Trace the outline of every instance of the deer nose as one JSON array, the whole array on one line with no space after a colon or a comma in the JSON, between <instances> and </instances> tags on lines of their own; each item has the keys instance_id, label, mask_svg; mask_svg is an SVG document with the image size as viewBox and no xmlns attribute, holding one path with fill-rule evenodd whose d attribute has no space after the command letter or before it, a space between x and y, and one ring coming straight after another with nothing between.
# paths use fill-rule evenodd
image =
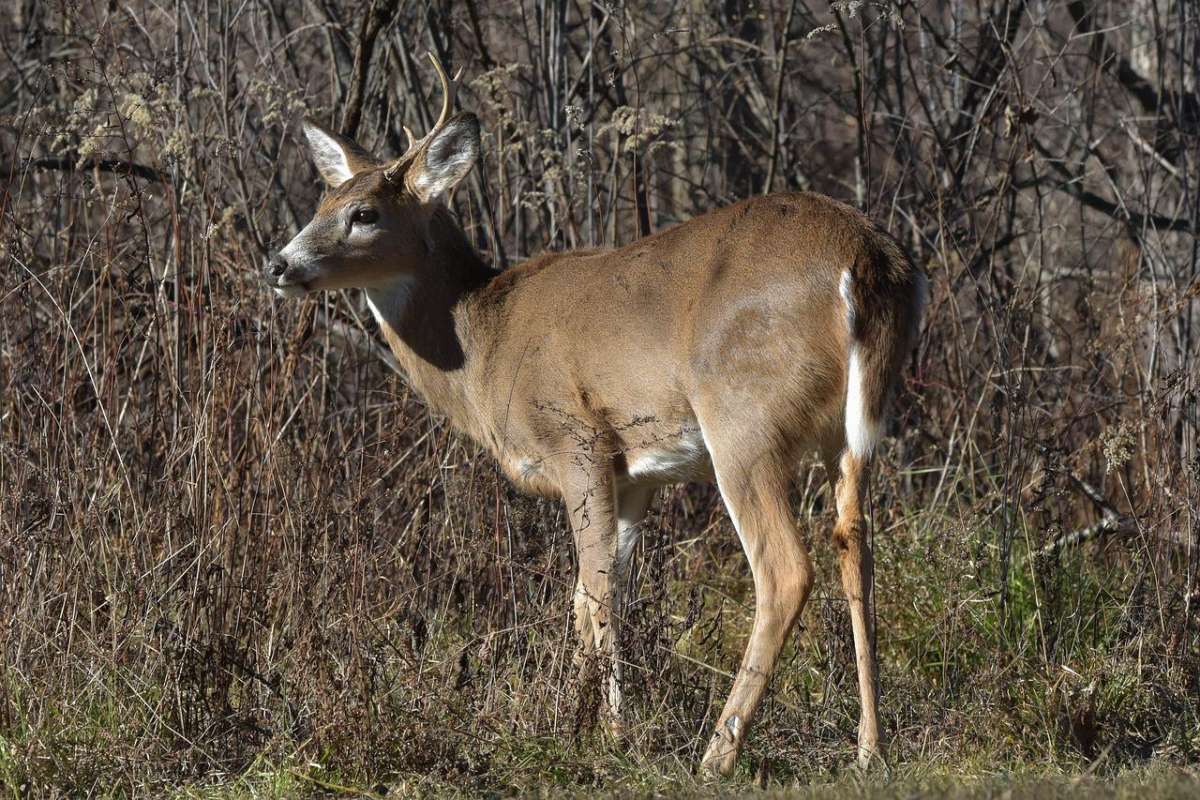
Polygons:
<instances>
[{"instance_id":1,"label":"deer nose","mask_svg":"<svg viewBox=\"0 0 1200 800\"><path fill-rule=\"evenodd\" d=\"M277 253L269 259L267 266L267 271L270 276L277 278L281 277L285 272L289 266L285 259Z\"/></svg>"}]
</instances>

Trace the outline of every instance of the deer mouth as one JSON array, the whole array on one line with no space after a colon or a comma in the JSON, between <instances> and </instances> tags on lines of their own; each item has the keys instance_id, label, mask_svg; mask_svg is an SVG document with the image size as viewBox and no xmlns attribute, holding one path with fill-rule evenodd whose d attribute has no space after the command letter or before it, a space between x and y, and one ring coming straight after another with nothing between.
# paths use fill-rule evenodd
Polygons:
<instances>
[{"instance_id":1,"label":"deer mouth","mask_svg":"<svg viewBox=\"0 0 1200 800\"><path fill-rule=\"evenodd\" d=\"M264 282L278 294L285 297L300 297L312 291L311 283L316 276L311 268L299 267L293 265L286 267L275 275L269 266L263 275Z\"/></svg>"},{"instance_id":2,"label":"deer mouth","mask_svg":"<svg viewBox=\"0 0 1200 800\"><path fill-rule=\"evenodd\" d=\"M280 296L292 298L305 296L310 291L307 285L301 282L292 282L288 283L276 283L270 287Z\"/></svg>"}]
</instances>

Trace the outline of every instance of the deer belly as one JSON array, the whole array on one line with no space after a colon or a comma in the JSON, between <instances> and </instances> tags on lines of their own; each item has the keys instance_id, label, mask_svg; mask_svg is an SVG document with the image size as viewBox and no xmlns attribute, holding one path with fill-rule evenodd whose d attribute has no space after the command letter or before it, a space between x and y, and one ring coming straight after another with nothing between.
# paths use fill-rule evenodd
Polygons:
<instances>
[{"instance_id":1,"label":"deer belly","mask_svg":"<svg viewBox=\"0 0 1200 800\"><path fill-rule=\"evenodd\" d=\"M695 480L711 479L713 475L712 461L699 427L693 424L686 427L676 436L631 448L626 454L626 480L631 483L667 484Z\"/></svg>"}]
</instances>

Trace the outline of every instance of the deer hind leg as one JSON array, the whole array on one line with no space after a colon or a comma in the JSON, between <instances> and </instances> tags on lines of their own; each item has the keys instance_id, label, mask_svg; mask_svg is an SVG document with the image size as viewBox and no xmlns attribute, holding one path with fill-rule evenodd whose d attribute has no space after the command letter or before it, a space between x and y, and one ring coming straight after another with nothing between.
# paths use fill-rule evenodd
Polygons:
<instances>
[{"instance_id":1,"label":"deer hind leg","mask_svg":"<svg viewBox=\"0 0 1200 800\"><path fill-rule=\"evenodd\" d=\"M721 774L730 773L773 672L781 650L810 593L814 576L808 553L795 525L788 500L790 484L790 464L768 463L766 459L751 459L742 464L724 458L719 451L712 453L719 488L737 530L751 569L755 590L754 623L742 662L701 765L707 770Z\"/></svg>"},{"instance_id":2,"label":"deer hind leg","mask_svg":"<svg viewBox=\"0 0 1200 800\"><path fill-rule=\"evenodd\" d=\"M837 518L833 533L833 543L838 552L842 584L849 606L854 640L861 709L858 737L858 763L865 769L876 757L885 763L877 708L879 693L874 625L871 610L871 594L873 582L873 554L862 509L869 465L868 460L845 449L839 457L826 454L825 461L836 502Z\"/></svg>"}]
</instances>

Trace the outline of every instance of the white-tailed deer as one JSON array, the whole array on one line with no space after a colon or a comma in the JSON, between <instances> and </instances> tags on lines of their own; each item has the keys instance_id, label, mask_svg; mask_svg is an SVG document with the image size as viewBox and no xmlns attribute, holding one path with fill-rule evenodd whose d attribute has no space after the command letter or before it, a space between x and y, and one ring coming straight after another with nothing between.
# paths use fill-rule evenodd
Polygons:
<instances>
[{"instance_id":1,"label":"white-tailed deer","mask_svg":"<svg viewBox=\"0 0 1200 800\"><path fill-rule=\"evenodd\" d=\"M492 452L512 481L526 491L562 498L569 513L579 563L573 610L584 650L598 653L610 664L607 704L615 716L621 701L616 629L627 562L656 487L691 480L715 480L750 564L755 588L755 619L743 660L702 762L719 773L731 771L784 643L809 596L814 574L787 498L801 458L814 450L824 458L838 511L833 534L852 620L861 702L857 753L864 764L882 751L871 609L872 557L861 506L871 452L880 436L890 396L916 337L926 280L891 237L845 204L814 194L771 194L711 212L618 249L546 254L501 272L488 267L474 250L442 200L472 169L479 152L479 124L472 114L451 115L455 85L433 58L446 96L435 127L397 159L384 162L315 124L304 127L314 160L329 189L311 222L266 266L266 281L287 296L329 289L362 288L392 352L430 407Z\"/></svg>"}]
</instances>

